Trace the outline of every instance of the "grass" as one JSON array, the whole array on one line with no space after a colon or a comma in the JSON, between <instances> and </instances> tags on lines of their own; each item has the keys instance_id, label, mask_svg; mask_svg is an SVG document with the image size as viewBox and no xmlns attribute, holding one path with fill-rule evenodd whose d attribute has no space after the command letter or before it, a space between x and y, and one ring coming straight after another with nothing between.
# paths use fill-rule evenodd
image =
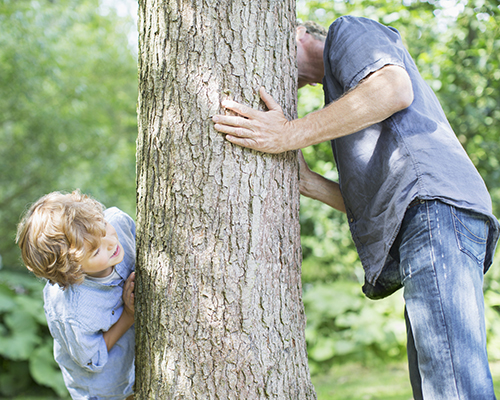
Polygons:
<instances>
[{"instance_id":1,"label":"grass","mask_svg":"<svg viewBox=\"0 0 500 400\"><path fill-rule=\"evenodd\" d=\"M413 400L411 388L409 381L408 370L406 363L399 363L384 365L377 367L368 367L358 364L335 365L327 374L313 376L312 379L319 400ZM490 362L490 366L494 382L496 396L500 399L500 361Z\"/></svg>"},{"instance_id":2,"label":"grass","mask_svg":"<svg viewBox=\"0 0 500 400\"><path fill-rule=\"evenodd\" d=\"M316 390L318 400L412 400L412 395L406 362L369 367L356 363L340 365L334 365L328 373L311 377ZM490 366L495 386L496 395L500 400L500 361L490 361ZM56 400L55 397L42 396L19 396L10 400Z\"/></svg>"},{"instance_id":3,"label":"grass","mask_svg":"<svg viewBox=\"0 0 500 400\"><path fill-rule=\"evenodd\" d=\"M328 374L312 376L312 380L319 400L412 400L412 394L408 376L407 368L405 362L396 364L382 365L378 367L368 367L358 364L354 364L334 365Z\"/></svg>"}]
</instances>

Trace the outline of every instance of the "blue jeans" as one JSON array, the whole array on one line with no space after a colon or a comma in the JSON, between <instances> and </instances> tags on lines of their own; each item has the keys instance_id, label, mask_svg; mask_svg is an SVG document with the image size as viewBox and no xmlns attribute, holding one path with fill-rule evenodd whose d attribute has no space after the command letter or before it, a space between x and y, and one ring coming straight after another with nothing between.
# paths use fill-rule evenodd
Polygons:
<instances>
[{"instance_id":1,"label":"blue jeans","mask_svg":"<svg viewBox=\"0 0 500 400\"><path fill-rule=\"evenodd\" d=\"M399 262L406 306L405 314L408 334L408 358L411 383L415 399L438 400L472 400L495 399L492 380L487 357L483 291L483 265L489 228L488 220L479 214L447 205L439 201L421 201L407 210L396 241L391 250L391 256Z\"/></svg>"}]
</instances>

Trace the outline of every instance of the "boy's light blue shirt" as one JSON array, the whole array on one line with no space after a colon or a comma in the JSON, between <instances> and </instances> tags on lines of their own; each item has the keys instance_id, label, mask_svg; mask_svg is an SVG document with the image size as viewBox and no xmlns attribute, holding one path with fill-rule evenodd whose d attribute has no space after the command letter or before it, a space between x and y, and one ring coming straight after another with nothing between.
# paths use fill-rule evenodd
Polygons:
<instances>
[{"instance_id":1,"label":"boy's light blue shirt","mask_svg":"<svg viewBox=\"0 0 500 400\"><path fill-rule=\"evenodd\" d=\"M81 285L74 285L63 291L58 285L47 284L44 289L44 306L49 328L54 340L54 356L62 371L65 383L73 399L123 399L132 394L135 377L134 360L135 342L134 325L123 335L108 353L103 335L119 318L123 310L122 290L126 280L135 267L135 223L129 216L114 206L104 212L105 218L115 229L125 254L122 262L114 267L120 278L109 283L104 284L86 279Z\"/></svg>"}]
</instances>

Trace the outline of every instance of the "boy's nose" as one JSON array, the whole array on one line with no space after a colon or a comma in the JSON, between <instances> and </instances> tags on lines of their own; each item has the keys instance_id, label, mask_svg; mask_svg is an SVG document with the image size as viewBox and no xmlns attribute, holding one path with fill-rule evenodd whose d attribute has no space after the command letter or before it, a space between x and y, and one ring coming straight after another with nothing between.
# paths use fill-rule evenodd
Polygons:
<instances>
[{"instance_id":1,"label":"boy's nose","mask_svg":"<svg viewBox=\"0 0 500 400\"><path fill-rule=\"evenodd\" d=\"M106 238L106 245L108 249L108 250L112 250L115 245L115 241L111 238Z\"/></svg>"}]
</instances>

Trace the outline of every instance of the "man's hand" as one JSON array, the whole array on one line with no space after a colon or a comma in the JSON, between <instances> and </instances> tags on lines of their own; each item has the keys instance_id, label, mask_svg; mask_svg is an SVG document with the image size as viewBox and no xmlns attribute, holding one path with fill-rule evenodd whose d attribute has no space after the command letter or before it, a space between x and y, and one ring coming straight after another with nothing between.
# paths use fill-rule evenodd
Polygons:
<instances>
[{"instance_id":1,"label":"man's hand","mask_svg":"<svg viewBox=\"0 0 500 400\"><path fill-rule=\"evenodd\" d=\"M261 87L259 91L261 98L267 106L269 111L258 111L230 100L226 100L221 103L223 107L234 112L238 116L220 115L216 115L212 119L215 124L214 128L220 132L226 134L226 139L234 144L262 152L276 154L295 149L293 142L293 138L292 123L286 119L281 108L277 102Z\"/></svg>"}]
</instances>

